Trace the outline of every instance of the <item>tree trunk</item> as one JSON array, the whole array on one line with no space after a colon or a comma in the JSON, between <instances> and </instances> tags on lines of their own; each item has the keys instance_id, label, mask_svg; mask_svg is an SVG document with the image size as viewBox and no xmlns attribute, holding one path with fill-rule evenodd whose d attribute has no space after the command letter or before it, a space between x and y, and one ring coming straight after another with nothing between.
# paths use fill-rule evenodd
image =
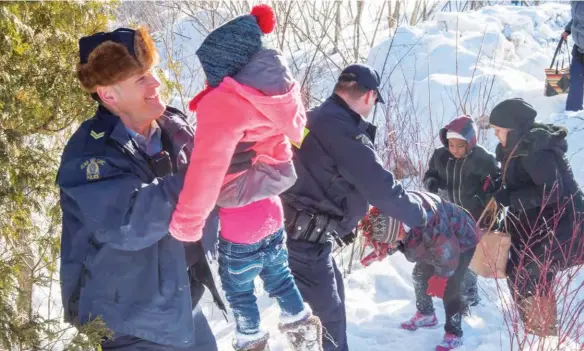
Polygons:
<instances>
[{"instance_id":1,"label":"tree trunk","mask_svg":"<svg viewBox=\"0 0 584 351\"><path fill-rule=\"evenodd\" d=\"M364 0L357 0L357 14L355 18L354 25L355 30L354 31L354 44L355 42L354 49L354 55L355 63L359 61L360 36L361 31L360 30L360 25L363 11L364 7Z\"/></svg>"},{"instance_id":2,"label":"tree trunk","mask_svg":"<svg viewBox=\"0 0 584 351\"><path fill-rule=\"evenodd\" d=\"M410 23L408 23L412 26L416 25L418 21L418 14L420 9L421 3L420 1L416 1L414 7L410 20Z\"/></svg>"},{"instance_id":3,"label":"tree trunk","mask_svg":"<svg viewBox=\"0 0 584 351\"><path fill-rule=\"evenodd\" d=\"M471 10L477 10L485 6L486 5L482 2L484 1L471 1Z\"/></svg>"},{"instance_id":4,"label":"tree trunk","mask_svg":"<svg viewBox=\"0 0 584 351\"><path fill-rule=\"evenodd\" d=\"M284 45L286 41L286 34L289 23L292 20L290 16L292 9L294 5L294 1L291 1L287 4L289 5L287 9L285 8L286 2L282 3L278 2L278 3L285 12L285 14L284 20L281 24L282 29L280 34L281 36L281 40L279 44L280 51L284 51Z\"/></svg>"},{"instance_id":5,"label":"tree trunk","mask_svg":"<svg viewBox=\"0 0 584 351\"><path fill-rule=\"evenodd\" d=\"M32 301L33 279L33 274L32 267L34 266L32 250L29 245L30 239L29 241L26 234L24 231L20 231L17 243L16 242L19 257L18 262L18 274L17 278L18 284L17 309L20 316L26 319L21 322L26 323L32 319Z\"/></svg>"},{"instance_id":6,"label":"tree trunk","mask_svg":"<svg viewBox=\"0 0 584 351\"><path fill-rule=\"evenodd\" d=\"M392 14L393 2L394 1L390 0L388 2L388 14L387 12L388 27L390 30L389 32L391 33L391 29L394 27L394 20Z\"/></svg>"},{"instance_id":7,"label":"tree trunk","mask_svg":"<svg viewBox=\"0 0 584 351\"><path fill-rule=\"evenodd\" d=\"M310 108L311 87L311 86L310 82L301 89L301 96L303 104L307 109Z\"/></svg>"},{"instance_id":8,"label":"tree trunk","mask_svg":"<svg viewBox=\"0 0 584 351\"><path fill-rule=\"evenodd\" d=\"M375 44L376 37L382 20L384 11L387 4L386 2L383 2L381 9L379 13L379 17L376 20L376 25L374 33L372 38L371 41L370 47L372 48Z\"/></svg>"},{"instance_id":9,"label":"tree trunk","mask_svg":"<svg viewBox=\"0 0 584 351\"><path fill-rule=\"evenodd\" d=\"M336 8L335 17L335 31L333 40L334 44L333 53L337 53L339 50L338 51L339 44L339 40L341 33L342 28L341 25L341 8L342 2L340 1L336 1L335 4Z\"/></svg>"},{"instance_id":10,"label":"tree trunk","mask_svg":"<svg viewBox=\"0 0 584 351\"><path fill-rule=\"evenodd\" d=\"M311 33L311 28L310 23L309 23L311 19L309 18L310 8L308 8L308 13L307 13L304 11L306 8L301 11L301 15L303 18L304 24L305 26L304 33L309 34L307 33ZM308 3L304 2L305 7ZM303 38L303 41L307 39L308 38Z\"/></svg>"},{"instance_id":11,"label":"tree trunk","mask_svg":"<svg viewBox=\"0 0 584 351\"><path fill-rule=\"evenodd\" d=\"M398 25L399 27L399 20L400 16L401 4L400 0L397 0L396 3L395 9L393 15L394 20L396 28Z\"/></svg>"}]
</instances>

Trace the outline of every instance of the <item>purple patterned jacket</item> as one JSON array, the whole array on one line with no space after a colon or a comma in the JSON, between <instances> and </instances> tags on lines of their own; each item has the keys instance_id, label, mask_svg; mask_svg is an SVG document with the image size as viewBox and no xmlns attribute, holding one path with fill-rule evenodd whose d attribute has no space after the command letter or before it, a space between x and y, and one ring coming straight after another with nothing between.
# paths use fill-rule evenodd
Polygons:
<instances>
[{"instance_id":1,"label":"purple patterned jacket","mask_svg":"<svg viewBox=\"0 0 584 351\"><path fill-rule=\"evenodd\" d=\"M400 246L407 260L413 262L424 262L435 266L435 276L448 277L452 275L458 266L460 254L477 246L480 239L480 232L477 228L475 222L467 211L456 205L441 199L436 195L426 192L411 192L423 199L424 207L434 213L429 220L428 225L424 228L419 227L411 229Z\"/></svg>"}]
</instances>

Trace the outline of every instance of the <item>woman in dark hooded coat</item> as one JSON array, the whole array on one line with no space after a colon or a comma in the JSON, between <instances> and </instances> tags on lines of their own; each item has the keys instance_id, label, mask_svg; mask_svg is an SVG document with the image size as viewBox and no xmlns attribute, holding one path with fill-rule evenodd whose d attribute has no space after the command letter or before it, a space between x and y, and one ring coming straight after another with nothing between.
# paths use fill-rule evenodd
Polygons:
<instances>
[{"instance_id":1,"label":"woman in dark hooded coat","mask_svg":"<svg viewBox=\"0 0 584 351\"><path fill-rule=\"evenodd\" d=\"M557 271L582 262L583 253L582 222L584 218L584 200L582 192L575 179L567 158L567 130L563 127L535 122L536 112L531 105L518 98L502 101L491 112L490 121L500 142L496 149L497 160L501 162L503 187L494 195L495 202L504 207L508 207L506 229L511 234L512 244L507 270L510 285L516 300L522 300L535 295L546 295Z\"/></svg>"}]
</instances>

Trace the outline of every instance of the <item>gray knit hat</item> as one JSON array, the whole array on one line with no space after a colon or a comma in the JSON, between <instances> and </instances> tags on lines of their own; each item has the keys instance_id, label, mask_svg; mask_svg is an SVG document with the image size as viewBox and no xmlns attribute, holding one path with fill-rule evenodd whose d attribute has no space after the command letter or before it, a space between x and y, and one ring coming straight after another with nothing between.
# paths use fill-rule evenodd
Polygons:
<instances>
[{"instance_id":1,"label":"gray knit hat","mask_svg":"<svg viewBox=\"0 0 584 351\"><path fill-rule=\"evenodd\" d=\"M394 244L398 242L399 232L403 230L407 233L410 233L410 228L406 225L398 220L384 214L378 209L374 207L369 212L367 216L371 227L371 235L374 241L390 244ZM428 216L434 216L438 211L442 200L436 195L428 192L414 191L408 191L408 195L412 197L414 200L422 205L422 209L426 212L426 218L423 227L427 225L430 220Z\"/></svg>"},{"instance_id":2,"label":"gray knit hat","mask_svg":"<svg viewBox=\"0 0 584 351\"><path fill-rule=\"evenodd\" d=\"M275 25L275 16L272 8L267 5L258 5L253 7L250 14L237 17L217 28L208 35L196 52L206 76L208 84L212 87L218 86L225 77L236 75L251 59L255 54L264 48L262 39L263 35L271 32Z\"/></svg>"},{"instance_id":3,"label":"gray knit hat","mask_svg":"<svg viewBox=\"0 0 584 351\"><path fill-rule=\"evenodd\" d=\"M382 213L378 209L373 209L368 215L371 228L372 239L377 242L391 244L395 244L398 240L399 233L402 227L402 223L395 219Z\"/></svg>"}]
</instances>

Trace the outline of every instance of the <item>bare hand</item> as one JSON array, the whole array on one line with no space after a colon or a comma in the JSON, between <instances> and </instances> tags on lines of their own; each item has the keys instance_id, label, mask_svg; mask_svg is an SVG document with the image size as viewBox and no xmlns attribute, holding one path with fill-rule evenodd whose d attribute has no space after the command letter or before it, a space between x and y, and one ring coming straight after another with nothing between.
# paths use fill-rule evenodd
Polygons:
<instances>
[{"instance_id":1,"label":"bare hand","mask_svg":"<svg viewBox=\"0 0 584 351\"><path fill-rule=\"evenodd\" d=\"M561 39L567 40L567 39L570 34L569 32L565 31L564 31L561 36L563 38Z\"/></svg>"}]
</instances>

